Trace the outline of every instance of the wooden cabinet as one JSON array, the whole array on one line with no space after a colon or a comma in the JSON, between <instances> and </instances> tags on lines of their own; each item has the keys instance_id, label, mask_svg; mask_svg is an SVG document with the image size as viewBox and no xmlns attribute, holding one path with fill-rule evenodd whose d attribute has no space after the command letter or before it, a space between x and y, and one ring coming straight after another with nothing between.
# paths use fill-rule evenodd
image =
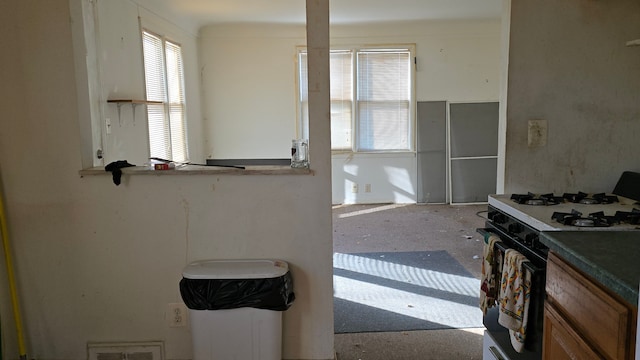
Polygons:
<instances>
[{"instance_id":1,"label":"wooden cabinet","mask_svg":"<svg viewBox=\"0 0 640 360\"><path fill-rule=\"evenodd\" d=\"M596 282L584 275L552 252L548 255L546 289L543 355L543 359L607 359L624 360L633 359L635 351L635 327L637 315L637 308L625 302Z\"/></svg>"},{"instance_id":2,"label":"wooden cabinet","mask_svg":"<svg viewBox=\"0 0 640 360\"><path fill-rule=\"evenodd\" d=\"M544 333L544 359L565 360L577 359L592 360L597 360L601 358L598 355L585 341L563 318L549 303L545 303Z\"/></svg>"}]
</instances>

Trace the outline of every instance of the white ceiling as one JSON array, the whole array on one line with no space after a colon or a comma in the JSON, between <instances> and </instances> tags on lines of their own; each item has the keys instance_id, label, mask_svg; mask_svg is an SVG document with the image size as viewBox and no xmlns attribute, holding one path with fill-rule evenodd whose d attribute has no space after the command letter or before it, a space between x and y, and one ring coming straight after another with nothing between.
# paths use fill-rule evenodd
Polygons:
<instances>
[{"instance_id":1,"label":"white ceiling","mask_svg":"<svg viewBox=\"0 0 640 360\"><path fill-rule=\"evenodd\" d=\"M344 24L370 22L445 19L500 18L502 0L330 0L330 20L332 24ZM162 15L169 14L173 17L177 17L190 22L194 29L208 24L235 22L284 23L300 24L305 22L305 0L133 0L141 5Z\"/></svg>"}]
</instances>

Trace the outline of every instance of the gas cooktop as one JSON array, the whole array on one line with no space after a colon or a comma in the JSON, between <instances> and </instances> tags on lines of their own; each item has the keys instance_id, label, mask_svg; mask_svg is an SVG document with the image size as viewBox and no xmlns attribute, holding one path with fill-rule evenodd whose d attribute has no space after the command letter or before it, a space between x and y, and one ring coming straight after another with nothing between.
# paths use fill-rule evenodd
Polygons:
<instances>
[{"instance_id":1,"label":"gas cooktop","mask_svg":"<svg viewBox=\"0 0 640 360\"><path fill-rule=\"evenodd\" d=\"M587 226L591 220L591 214L597 214L606 218L613 217L618 213L631 213L640 210L640 204L635 200L619 196L613 196L605 194L596 194L596 196L579 192L575 194L553 195L554 194L540 195L527 194L533 197L529 200L523 200L520 196L508 195L490 195L488 204L525 223L539 231L585 231L640 230L640 225L624 221L612 221L606 224L599 220L594 221L596 226ZM599 201L593 200L597 198L604 199ZM564 217L556 214L566 214ZM576 226L572 224L579 224L582 226ZM570 219L571 214L574 218Z\"/></svg>"}]
</instances>

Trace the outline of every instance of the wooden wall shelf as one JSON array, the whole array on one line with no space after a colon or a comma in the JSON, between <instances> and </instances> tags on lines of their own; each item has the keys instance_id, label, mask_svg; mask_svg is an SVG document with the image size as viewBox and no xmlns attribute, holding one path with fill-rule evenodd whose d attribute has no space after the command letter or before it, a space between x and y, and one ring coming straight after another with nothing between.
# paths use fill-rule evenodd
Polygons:
<instances>
[{"instance_id":1,"label":"wooden wall shelf","mask_svg":"<svg viewBox=\"0 0 640 360\"><path fill-rule=\"evenodd\" d=\"M132 107L132 111L133 121L135 124L135 108L139 105L147 105L151 104L156 105L162 105L164 102L160 101L138 100L136 99L110 99L106 101L109 103L115 103L117 106L118 113L119 125L121 125L121 106L125 104L130 104Z\"/></svg>"},{"instance_id":2,"label":"wooden wall shelf","mask_svg":"<svg viewBox=\"0 0 640 360\"><path fill-rule=\"evenodd\" d=\"M159 105L164 103L161 101L150 101L146 100L126 99L111 99L106 101L109 103L120 103L124 104L127 103L136 105L141 104L157 104Z\"/></svg>"}]
</instances>

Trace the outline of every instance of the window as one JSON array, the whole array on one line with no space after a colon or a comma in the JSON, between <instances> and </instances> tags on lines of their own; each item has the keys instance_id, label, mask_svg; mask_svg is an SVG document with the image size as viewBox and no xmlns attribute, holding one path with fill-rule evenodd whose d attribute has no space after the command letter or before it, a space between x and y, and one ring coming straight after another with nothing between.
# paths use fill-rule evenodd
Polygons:
<instances>
[{"instance_id":1,"label":"window","mask_svg":"<svg viewBox=\"0 0 640 360\"><path fill-rule=\"evenodd\" d=\"M413 101L412 80L413 75L412 58L412 48L365 49L354 49L331 50L330 59L331 137L332 150L375 151L411 151L411 130ZM302 121L303 137L308 137L308 100L306 51L302 49L299 53L299 87L300 117Z\"/></svg>"},{"instance_id":2,"label":"window","mask_svg":"<svg viewBox=\"0 0 640 360\"><path fill-rule=\"evenodd\" d=\"M149 150L150 156L181 162L188 161L186 134L184 80L181 46L149 32L143 30L143 47L145 76L146 96L148 101L160 101L164 104L148 104L147 109L149 140Z\"/></svg>"},{"instance_id":3,"label":"window","mask_svg":"<svg viewBox=\"0 0 640 360\"><path fill-rule=\"evenodd\" d=\"M333 150L348 150L352 149L352 119L353 97L353 78L352 63L353 51L331 51L330 56L330 72L331 76L330 83L331 115L331 145ZM306 51L301 51L299 55L300 73L300 102L301 116L303 120L304 138L308 138L308 120L307 55Z\"/></svg>"}]
</instances>

